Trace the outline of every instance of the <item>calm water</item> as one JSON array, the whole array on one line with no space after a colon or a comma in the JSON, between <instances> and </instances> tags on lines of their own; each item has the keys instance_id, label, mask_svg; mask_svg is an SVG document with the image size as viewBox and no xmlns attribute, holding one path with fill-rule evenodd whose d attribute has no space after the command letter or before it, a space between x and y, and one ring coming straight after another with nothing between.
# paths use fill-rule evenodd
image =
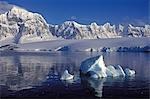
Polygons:
<instances>
[{"instance_id":1,"label":"calm water","mask_svg":"<svg viewBox=\"0 0 150 99\"><path fill-rule=\"evenodd\" d=\"M129 53L125 52L119 53L113 52L115 53L100 53L94 52L96 53L74 52L40 52L36 53L32 52L0 52L0 94L1 98L20 98L24 97L28 98L32 97L37 98L48 98L48 97L57 99L58 98L75 98L84 99L99 98L103 99L108 98L123 99L131 99L136 98L149 99L150 81L150 53ZM119 64L124 68L128 67L136 71L136 76L128 78L105 78L97 80L95 79L89 79L85 77L80 77L79 69L81 62L87 58L99 55L103 54L106 65L110 65L110 64L114 65ZM70 73L75 75L74 81L69 81L67 82L59 80L60 76L66 68Z\"/></svg>"}]
</instances>

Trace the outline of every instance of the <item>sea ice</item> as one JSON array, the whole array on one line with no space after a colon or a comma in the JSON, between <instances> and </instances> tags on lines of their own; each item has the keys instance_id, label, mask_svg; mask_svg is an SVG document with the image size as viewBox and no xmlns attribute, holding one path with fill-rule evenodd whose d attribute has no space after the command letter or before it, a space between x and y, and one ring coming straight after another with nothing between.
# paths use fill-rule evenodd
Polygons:
<instances>
[{"instance_id":1,"label":"sea ice","mask_svg":"<svg viewBox=\"0 0 150 99\"><path fill-rule=\"evenodd\" d=\"M60 79L63 80L70 80L74 78L74 76L70 74L69 74L68 70L65 70Z\"/></svg>"}]
</instances>

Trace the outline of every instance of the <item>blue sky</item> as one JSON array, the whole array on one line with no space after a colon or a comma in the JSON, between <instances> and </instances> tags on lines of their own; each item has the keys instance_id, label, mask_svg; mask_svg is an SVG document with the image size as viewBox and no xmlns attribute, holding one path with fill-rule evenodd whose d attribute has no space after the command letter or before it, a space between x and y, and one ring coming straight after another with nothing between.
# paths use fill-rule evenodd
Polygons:
<instances>
[{"instance_id":1,"label":"blue sky","mask_svg":"<svg viewBox=\"0 0 150 99\"><path fill-rule=\"evenodd\" d=\"M7 2L9 2L8 3L20 6L28 10L33 12L37 12L43 15L47 21L49 23L56 24L60 24L67 20L74 20L80 23L87 24L88 24L94 21L95 22L99 23L97 24L102 24L106 22L111 22L112 24L127 23L131 23L139 25L146 24L144 23L148 24L149 20L149 0L2 0Z\"/></svg>"}]
</instances>

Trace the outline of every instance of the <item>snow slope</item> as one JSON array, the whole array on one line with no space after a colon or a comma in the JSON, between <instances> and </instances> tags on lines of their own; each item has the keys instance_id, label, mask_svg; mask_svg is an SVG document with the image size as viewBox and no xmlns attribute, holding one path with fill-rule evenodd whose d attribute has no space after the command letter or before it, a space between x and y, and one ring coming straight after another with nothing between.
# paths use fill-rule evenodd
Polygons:
<instances>
[{"instance_id":1,"label":"snow slope","mask_svg":"<svg viewBox=\"0 0 150 99\"><path fill-rule=\"evenodd\" d=\"M113 38L101 39L79 40L58 40L48 41L38 42L23 44L19 44L18 47L20 47L16 50L43 50L60 51L86 51L87 49L95 49L95 51L104 51L101 49L108 48L112 49L112 51L116 51L120 48L122 47L122 48L126 47L124 48L132 48L136 47L143 48L145 47L148 48L144 50L149 50L150 52L150 39L147 37L135 38L131 37L133 38L123 37L125 38ZM135 49L131 50L134 51L134 50ZM90 51L92 50L88 50Z\"/></svg>"}]
</instances>

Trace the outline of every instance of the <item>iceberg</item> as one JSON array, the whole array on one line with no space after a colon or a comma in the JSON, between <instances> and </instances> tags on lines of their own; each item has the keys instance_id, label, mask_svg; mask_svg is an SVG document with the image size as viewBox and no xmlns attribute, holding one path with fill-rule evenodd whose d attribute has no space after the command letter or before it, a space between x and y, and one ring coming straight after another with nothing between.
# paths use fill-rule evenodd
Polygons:
<instances>
[{"instance_id":1,"label":"iceberg","mask_svg":"<svg viewBox=\"0 0 150 99\"><path fill-rule=\"evenodd\" d=\"M111 66L107 66L107 71L106 72L107 76L114 77L119 76L119 74L115 68L113 67L115 66L109 65Z\"/></svg>"},{"instance_id":2,"label":"iceberg","mask_svg":"<svg viewBox=\"0 0 150 99\"><path fill-rule=\"evenodd\" d=\"M114 66L111 65L107 66L105 64L103 56L101 55L102 56L98 56L96 57L90 58L86 60L81 63L80 70L81 74L84 74L91 77L92 78L97 78L112 77L120 77L118 76L122 77L135 75L135 71L133 70L131 70L127 68L126 67L125 72L123 69L120 65Z\"/></svg>"},{"instance_id":3,"label":"iceberg","mask_svg":"<svg viewBox=\"0 0 150 99\"><path fill-rule=\"evenodd\" d=\"M81 73L85 74L90 73L88 74L92 75L91 72L92 72L96 73L93 75L97 74L96 75L101 78L102 77L107 77L106 72L106 68L105 64L103 60L103 56L101 54L100 58L99 56L97 57L91 58L84 61L81 65L80 69Z\"/></svg>"},{"instance_id":4,"label":"iceberg","mask_svg":"<svg viewBox=\"0 0 150 99\"><path fill-rule=\"evenodd\" d=\"M69 74L68 70L65 70L60 79L63 80L71 80L75 77L73 75Z\"/></svg>"},{"instance_id":5,"label":"iceberg","mask_svg":"<svg viewBox=\"0 0 150 99\"><path fill-rule=\"evenodd\" d=\"M117 64L116 69L119 74L119 76L125 76L125 73L120 65L118 65Z\"/></svg>"},{"instance_id":6,"label":"iceberg","mask_svg":"<svg viewBox=\"0 0 150 99\"><path fill-rule=\"evenodd\" d=\"M106 68L105 64L103 60L103 56L101 55L95 62L88 70L88 72L91 71L95 72L99 77L107 77L106 72Z\"/></svg>"}]
</instances>

